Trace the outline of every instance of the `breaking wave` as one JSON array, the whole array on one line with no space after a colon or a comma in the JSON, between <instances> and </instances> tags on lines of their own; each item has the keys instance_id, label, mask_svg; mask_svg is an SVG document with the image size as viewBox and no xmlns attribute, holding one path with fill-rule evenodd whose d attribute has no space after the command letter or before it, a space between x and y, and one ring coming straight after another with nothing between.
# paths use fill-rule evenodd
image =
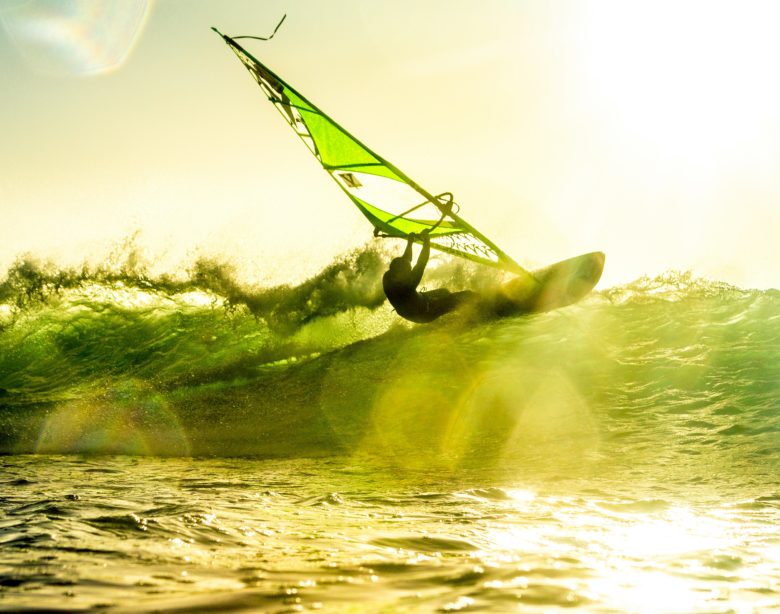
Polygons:
<instances>
[{"instance_id":1,"label":"breaking wave","mask_svg":"<svg viewBox=\"0 0 780 614\"><path fill-rule=\"evenodd\" d=\"M780 292L743 289L674 272L597 292L578 305L541 315L480 321L449 316L430 326L411 326L398 319L384 300L380 280L388 256L371 248L348 253L297 286L254 287L240 281L230 264L203 258L178 275L151 275L133 252L117 263L66 269L21 258L0 283L0 450L7 452L78 452L171 455L219 455L301 456L355 452L396 454L414 450L422 467L435 458L460 463L489 449L539 459L552 452L573 460L631 442L632 455L643 454L659 463L669 451L668 438L685 443L686 453L702 454L736 445L748 459L776 462L779 436ZM499 278L466 266L448 264L432 270L431 280L445 279L454 286L490 286Z\"/></svg>"}]
</instances>

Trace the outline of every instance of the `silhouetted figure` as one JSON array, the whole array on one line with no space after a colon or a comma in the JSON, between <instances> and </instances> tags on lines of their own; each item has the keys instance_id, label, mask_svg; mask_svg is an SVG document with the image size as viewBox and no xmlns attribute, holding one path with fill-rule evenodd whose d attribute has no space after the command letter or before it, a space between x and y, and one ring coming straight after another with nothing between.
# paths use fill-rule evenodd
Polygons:
<instances>
[{"instance_id":1,"label":"silhouetted figure","mask_svg":"<svg viewBox=\"0 0 780 614\"><path fill-rule=\"evenodd\" d=\"M423 247L416 264L412 269L412 247L415 235L409 235L407 246L403 255L391 261L388 270L383 277L384 292L398 314L408 320L418 323L428 323L468 302L477 299L477 294L470 291L464 291L453 293L446 289L439 289L423 292L417 290L430 255L430 234L423 232Z\"/></svg>"}]
</instances>

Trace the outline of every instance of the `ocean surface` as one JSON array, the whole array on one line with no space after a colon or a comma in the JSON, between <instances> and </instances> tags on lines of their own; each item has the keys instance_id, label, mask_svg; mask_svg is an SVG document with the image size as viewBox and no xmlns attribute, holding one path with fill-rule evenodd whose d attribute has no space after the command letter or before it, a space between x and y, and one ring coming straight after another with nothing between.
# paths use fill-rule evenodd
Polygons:
<instances>
[{"instance_id":1,"label":"ocean surface","mask_svg":"<svg viewBox=\"0 0 780 614\"><path fill-rule=\"evenodd\" d=\"M382 255L367 250L344 257L301 285L247 288L222 264L202 260L180 277L148 274L137 266L64 269L20 259L0 284L0 611L214 612L221 611L298 612L510 612L780 612L780 291L743 289L674 272L595 292L578 305L540 315L499 319L452 316L425 327L404 324L381 299ZM471 271L441 268L439 276L455 285L491 284Z\"/></svg>"}]
</instances>

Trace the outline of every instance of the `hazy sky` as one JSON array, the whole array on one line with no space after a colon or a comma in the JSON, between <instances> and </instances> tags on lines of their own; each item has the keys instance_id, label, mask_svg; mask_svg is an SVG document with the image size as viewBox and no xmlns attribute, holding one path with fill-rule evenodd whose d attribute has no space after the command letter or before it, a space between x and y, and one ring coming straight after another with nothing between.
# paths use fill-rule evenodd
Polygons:
<instances>
[{"instance_id":1,"label":"hazy sky","mask_svg":"<svg viewBox=\"0 0 780 614\"><path fill-rule=\"evenodd\" d=\"M25 251L69 264L104 256L112 246L138 229L140 245L163 266L174 267L201 254L222 254L259 279L278 282L314 273L336 255L371 239L371 228L291 132L211 25L230 35L267 35L285 12L287 20L271 43L245 41L247 48L351 132L433 193L454 192L463 216L519 262L534 267L596 249L608 253L603 286L676 268L749 287L780 287L780 261L776 238L780 225L780 85L778 78L780 4L772 1L482 0L330 0L220 0L97 1L7 0L0 2L0 270Z\"/></svg>"}]
</instances>

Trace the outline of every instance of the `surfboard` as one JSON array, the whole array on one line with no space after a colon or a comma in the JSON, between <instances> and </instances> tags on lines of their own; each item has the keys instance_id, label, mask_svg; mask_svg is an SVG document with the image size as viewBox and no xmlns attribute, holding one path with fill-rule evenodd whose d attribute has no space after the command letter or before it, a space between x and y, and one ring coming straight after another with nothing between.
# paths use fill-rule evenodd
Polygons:
<instances>
[{"instance_id":1,"label":"surfboard","mask_svg":"<svg viewBox=\"0 0 780 614\"><path fill-rule=\"evenodd\" d=\"M605 262L604 252L591 252L564 260L532 272L532 279L520 276L514 278L502 285L491 301L497 315L506 315L543 312L567 306L579 301L591 292L601 277Z\"/></svg>"}]
</instances>

